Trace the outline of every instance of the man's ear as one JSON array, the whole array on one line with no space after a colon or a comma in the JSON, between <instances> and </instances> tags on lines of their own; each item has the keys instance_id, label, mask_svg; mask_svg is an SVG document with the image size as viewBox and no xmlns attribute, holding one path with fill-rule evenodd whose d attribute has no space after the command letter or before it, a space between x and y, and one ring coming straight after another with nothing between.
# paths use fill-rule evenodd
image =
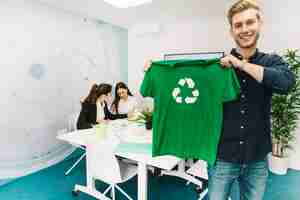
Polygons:
<instances>
[{"instance_id":1,"label":"man's ear","mask_svg":"<svg viewBox=\"0 0 300 200\"><path fill-rule=\"evenodd\" d=\"M260 25L261 27L263 24L263 20L260 18L258 21L258 22Z\"/></svg>"}]
</instances>

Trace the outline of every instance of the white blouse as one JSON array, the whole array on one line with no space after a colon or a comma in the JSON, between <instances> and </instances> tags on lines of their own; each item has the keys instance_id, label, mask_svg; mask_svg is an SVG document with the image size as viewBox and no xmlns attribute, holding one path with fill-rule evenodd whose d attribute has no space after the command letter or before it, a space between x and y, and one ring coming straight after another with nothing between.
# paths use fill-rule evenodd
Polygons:
<instances>
[{"instance_id":1,"label":"white blouse","mask_svg":"<svg viewBox=\"0 0 300 200\"><path fill-rule=\"evenodd\" d=\"M97 120L99 120L99 121L104 119L105 118L104 107L104 103L102 106L100 102L98 102L96 103L97 107Z\"/></svg>"},{"instance_id":2,"label":"white blouse","mask_svg":"<svg viewBox=\"0 0 300 200\"><path fill-rule=\"evenodd\" d=\"M128 98L125 102L123 99L120 99L119 104L118 110L119 114L126 114L131 111L132 111L136 108L138 107L138 102L136 97L132 96L128 96Z\"/></svg>"}]
</instances>

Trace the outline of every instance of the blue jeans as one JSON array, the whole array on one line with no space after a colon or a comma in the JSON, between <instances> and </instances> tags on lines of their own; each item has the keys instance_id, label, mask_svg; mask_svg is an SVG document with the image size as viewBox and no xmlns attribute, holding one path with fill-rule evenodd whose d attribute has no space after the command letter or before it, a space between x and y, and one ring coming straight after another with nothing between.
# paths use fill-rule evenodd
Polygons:
<instances>
[{"instance_id":1,"label":"blue jeans","mask_svg":"<svg viewBox=\"0 0 300 200\"><path fill-rule=\"evenodd\" d=\"M227 200L230 194L232 185L234 181L238 181L240 192L240 200L262 200L264 193L268 177L268 168L267 159L246 165L227 162L221 160L217 160L214 166L208 168L208 173L209 177L208 182L208 192L209 200Z\"/></svg>"}]
</instances>

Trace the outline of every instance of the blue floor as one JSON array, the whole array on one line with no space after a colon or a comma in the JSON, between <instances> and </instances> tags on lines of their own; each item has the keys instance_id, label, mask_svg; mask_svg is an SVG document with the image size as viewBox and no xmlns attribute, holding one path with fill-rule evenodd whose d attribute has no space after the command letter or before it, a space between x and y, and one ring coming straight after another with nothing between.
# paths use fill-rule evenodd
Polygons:
<instances>
[{"instance_id":1,"label":"blue floor","mask_svg":"<svg viewBox=\"0 0 300 200\"><path fill-rule=\"evenodd\" d=\"M68 176L64 175L65 170L72 165L76 158L76 155L56 165L33 174L13 181L0 187L0 200L80 200L95 200L95 199L85 194L81 193L76 197L72 197L71 192L75 183L85 184L85 163L81 162ZM178 178L165 176L161 177L154 177L150 175L149 178L149 200L197 200L197 195L192 184L186 186L184 181ZM270 174L264 200L300 200L300 171L289 170L287 176L277 176L273 174ZM136 177L125 184L120 186L131 196L136 200L137 191L136 184L137 180ZM100 190L105 188L104 184L97 182L96 187ZM233 200L237 200L237 192L233 191ZM117 195L117 200L124 200L123 196Z\"/></svg>"}]
</instances>

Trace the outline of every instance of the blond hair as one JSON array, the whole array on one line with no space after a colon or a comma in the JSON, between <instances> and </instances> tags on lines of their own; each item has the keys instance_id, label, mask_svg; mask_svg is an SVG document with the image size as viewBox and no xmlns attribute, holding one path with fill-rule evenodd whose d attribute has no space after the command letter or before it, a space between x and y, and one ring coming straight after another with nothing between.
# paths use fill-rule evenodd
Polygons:
<instances>
[{"instance_id":1,"label":"blond hair","mask_svg":"<svg viewBox=\"0 0 300 200\"><path fill-rule=\"evenodd\" d=\"M227 14L228 22L229 20L230 25L232 25L232 19L235 14L242 12L249 9L254 9L258 11L257 16L258 19L260 19L260 8L257 2L258 1L252 0L240 0L238 1L232 5Z\"/></svg>"}]
</instances>

